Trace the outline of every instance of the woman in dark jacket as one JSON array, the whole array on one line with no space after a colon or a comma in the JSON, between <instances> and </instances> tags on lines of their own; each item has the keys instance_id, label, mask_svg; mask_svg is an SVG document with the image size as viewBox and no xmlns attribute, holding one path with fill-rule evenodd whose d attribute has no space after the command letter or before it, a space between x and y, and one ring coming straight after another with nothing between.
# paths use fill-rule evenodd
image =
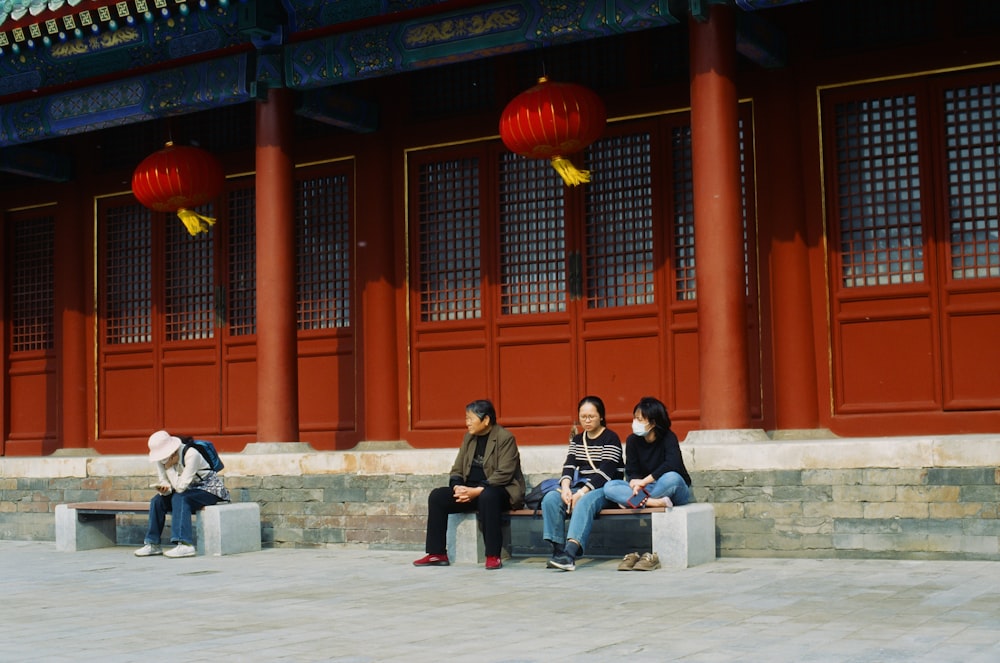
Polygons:
<instances>
[{"instance_id":1,"label":"woman in dark jacket","mask_svg":"<svg viewBox=\"0 0 1000 663\"><path fill-rule=\"evenodd\" d=\"M605 498L626 508L681 506L693 501L690 476L685 468L678 440L670 427L671 423L665 405L655 397L643 397L633 410L633 433L626 439L625 460L625 481L617 480L608 482L605 487Z\"/></svg>"},{"instance_id":2,"label":"woman in dark jacket","mask_svg":"<svg viewBox=\"0 0 1000 663\"><path fill-rule=\"evenodd\" d=\"M414 566L449 566L446 540L449 513L478 512L479 522L483 533L487 571L503 568L500 557L502 541L502 512L522 506L525 490L525 480L522 472L518 447L514 435L496 423L496 413L493 404L487 400L477 400L467 405L465 421L468 429L450 473L449 486L436 488L429 494L425 556L413 562Z\"/></svg>"}]
</instances>

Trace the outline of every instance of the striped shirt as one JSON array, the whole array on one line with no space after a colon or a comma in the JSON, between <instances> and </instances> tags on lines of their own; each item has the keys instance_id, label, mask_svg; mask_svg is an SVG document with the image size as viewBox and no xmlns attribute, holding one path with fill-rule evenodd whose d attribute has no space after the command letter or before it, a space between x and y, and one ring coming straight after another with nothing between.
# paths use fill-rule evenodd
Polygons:
<instances>
[{"instance_id":1,"label":"striped shirt","mask_svg":"<svg viewBox=\"0 0 1000 663\"><path fill-rule=\"evenodd\" d=\"M571 482L575 481L574 486L586 484L591 490L602 488L609 480L622 478L624 467L621 441L617 434L607 428L595 439L585 439L586 431L573 437L564 465L562 478L569 478Z\"/></svg>"}]
</instances>

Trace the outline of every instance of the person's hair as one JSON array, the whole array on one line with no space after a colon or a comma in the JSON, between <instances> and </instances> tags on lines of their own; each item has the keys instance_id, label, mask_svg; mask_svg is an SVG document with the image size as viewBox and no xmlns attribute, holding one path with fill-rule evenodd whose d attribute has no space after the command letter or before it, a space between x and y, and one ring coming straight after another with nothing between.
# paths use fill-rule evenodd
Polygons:
<instances>
[{"instance_id":1,"label":"person's hair","mask_svg":"<svg viewBox=\"0 0 1000 663\"><path fill-rule=\"evenodd\" d=\"M497 416L494 406L491 401L483 399L470 402L466 407L466 412L471 412L477 416L480 421L484 420L488 415L491 425L497 423Z\"/></svg>"},{"instance_id":2,"label":"person's hair","mask_svg":"<svg viewBox=\"0 0 1000 663\"><path fill-rule=\"evenodd\" d=\"M604 402L598 396L589 395L582 398L578 404L577 411L584 405L589 403L596 408L599 416L599 421L602 426L606 425L605 417L606 413Z\"/></svg>"},{"instance_id":3,"label":"person's hair","mask_svg":"<svg viewBox=\"0 0 1000 663\"><path fill-rule=\"evenodd\" d=\"M633 410L633 414L637 412L642 414L644 418L652 424L656 434L656 439L665 439L668 431L670 430L671 422L665 405L659 400L653 397L646 396L640 399Z\"/></svg>"}]
</instances>

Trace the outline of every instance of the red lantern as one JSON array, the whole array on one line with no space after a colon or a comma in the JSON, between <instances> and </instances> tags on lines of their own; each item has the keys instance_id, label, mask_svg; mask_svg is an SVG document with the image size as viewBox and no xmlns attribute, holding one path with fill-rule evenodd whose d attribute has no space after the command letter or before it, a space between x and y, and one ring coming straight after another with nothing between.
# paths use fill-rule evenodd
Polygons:
<instances>
[{"instance_id":1,"label":"red lantern","mask_svg":"<svg viewBox=\"0 0 1000 663\"><path fill-rule=\"evenodd\" d=\"M500 135L507 148L520 155L532 158L548 158L567 184L574 186L590 180L590 172L576 169L566 156L580 151L600 137L606 124L606 110L599 96L589 89L576 84L552 82L542 76L537 85L516 96L505 108L500 118Z\"/></svg>"},{"instance_id":2,"label":"red lantern","mask_svg":"<svg viewBox=\"0 0 1000 663\"><path fill-rule=\"evenodd\" d=\"M189 146L176 146L168 142L165 148L145 158L133 172L132 189L135 196L144 206L159 212L176 212L192 236L208 231L215 222L214 218L195 213L190 209L206 203L221 195L224 184L224 173L221 165L212 154L200 148Z\"/></svg>"}]
</instances>

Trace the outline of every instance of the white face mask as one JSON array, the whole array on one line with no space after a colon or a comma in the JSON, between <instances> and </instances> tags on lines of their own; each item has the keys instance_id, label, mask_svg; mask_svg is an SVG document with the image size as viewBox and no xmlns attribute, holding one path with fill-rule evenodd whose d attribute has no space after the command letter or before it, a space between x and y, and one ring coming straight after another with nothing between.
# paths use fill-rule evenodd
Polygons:
<instances>
[{"instance_id":1,"label":"white face mask","mask_svg":"<svg viewBox=\"0 0 1000 663\"><path fill-rule=\"evenodd\" d=\"M632 431L635 435L640 436L645 436L647 432L645 424L636 419L634 419L632 423Z\"/></svg>"}]
</instances>

